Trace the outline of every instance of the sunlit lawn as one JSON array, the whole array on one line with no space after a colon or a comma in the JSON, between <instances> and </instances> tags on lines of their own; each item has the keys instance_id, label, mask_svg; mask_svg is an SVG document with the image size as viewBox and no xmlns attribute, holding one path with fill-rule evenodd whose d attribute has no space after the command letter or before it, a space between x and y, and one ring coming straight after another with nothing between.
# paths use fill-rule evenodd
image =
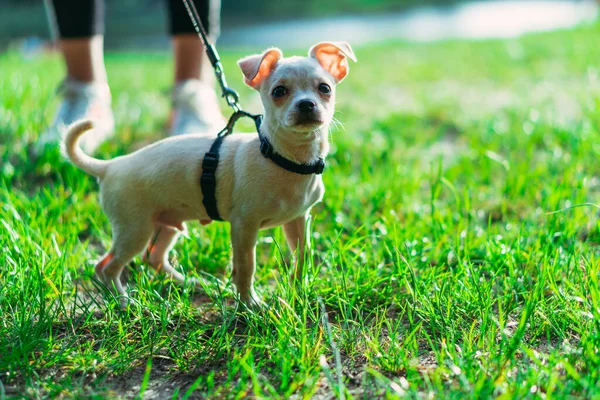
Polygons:
<instances>
[{"instance_id":1,"label":"sunlit lawn","mask_svg":"<svg viewBox=\"0 0 600 400\"><path fill-rule=\"evenodd\" d=\"M344 127L332 133L333 149L324 178L327 191L323 202L312 209L313 259L301 290L288 284L285 261L290 257L280 229L262 232L258 248L257 288L269 305L260 314L239 313L232 289L221 293L216 286L195 294L156 276L137 258L129 270L129 289L134 301L125 311L93 280L93 263L110 243L110 227L99 207L96 181L64 161L56 150L35 158L28 149L48 124L57 105L55 89L63 75L59 58L53 55L26 61L12 52L0 57L0 396L132 396L275 397L363 397L400 396L437 397L600 397L600 236L597 207L575 205L598 202L600 184L600 25L570 31L535 35L516 40L471 42L455 41L427 45L392 43L355 49L359 60L338 90L338 117ZM162 137L169 108L168 94L172 71L168 55L108 54L107 61L118 127L117 138L101 147L101 158L124 154ZM178 266L189 275L210 275L229 281L229 237L227 224L191 225L189 236L174 247ZM258 96L243 88L235 60L244 54L224 53L228 81L242 92L242 101L250 110L259 111Z\"/></svg>"}]
</instances>

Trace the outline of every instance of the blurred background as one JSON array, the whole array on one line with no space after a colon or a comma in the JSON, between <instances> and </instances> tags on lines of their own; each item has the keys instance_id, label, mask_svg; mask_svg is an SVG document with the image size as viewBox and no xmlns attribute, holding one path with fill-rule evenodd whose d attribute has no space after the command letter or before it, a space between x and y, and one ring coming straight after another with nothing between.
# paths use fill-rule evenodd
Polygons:
<instances>
[{"instance_id":1,"label":"blurred background","mask_svg":"<svg viewBox=\"0 0 600 400\"><path fill-rule=\"evenodd\" d=\"M479 38L512 37L523 33L568 27L582 22L594 20L598 14L598 4L595 0L499 1L459 2L452 0L345 0L326 2L319 0L255 0L251 1L233 0L222 0L222 20L220 46L231 48L252 48L276 45L284 47L300 47L325 39L343 39L355 44L394 39L429 41L450 38ZM166 33L166 10L164 0L107 0L106 49L137 49L160 50L168 48L169 42ZM52 36L43 2L39 0L0 0L0 50L17 47L26 52L39 50Z\"/></svg>"}]
</instances>

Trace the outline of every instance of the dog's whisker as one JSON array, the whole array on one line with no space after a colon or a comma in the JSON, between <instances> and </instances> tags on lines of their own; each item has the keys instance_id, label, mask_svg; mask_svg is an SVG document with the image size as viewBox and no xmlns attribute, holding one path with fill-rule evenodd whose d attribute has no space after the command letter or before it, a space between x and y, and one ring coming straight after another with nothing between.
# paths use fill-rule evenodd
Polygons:
<instances>
[{"instance_id":1,"label":"dog's whisker","mask_svg":"<svg viewBox=\"0 0 600 400\"><path fill-rule=\"evenodd\" d=\"M345 126L337 119L338 118L332 117L332 122L335 127L341 130L345 130Z\"/></svg>"}]
</instances>

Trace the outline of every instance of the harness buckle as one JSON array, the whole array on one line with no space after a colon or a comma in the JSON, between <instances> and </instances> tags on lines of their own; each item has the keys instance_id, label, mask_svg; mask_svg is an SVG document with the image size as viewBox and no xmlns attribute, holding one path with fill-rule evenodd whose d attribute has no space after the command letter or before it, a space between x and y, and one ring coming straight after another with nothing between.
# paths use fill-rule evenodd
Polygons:
<instances>
[{"instance_id":1,"label":"harness buckle","mask_svg":"<svg viewBox=\"0 0 600 400\"><path fill-rule=\"evenodd\" d=\"M222 97L224 97L229 106L233 108L236 113L240 111L241 111L241 107L239 105L239 94L234 90L226 86L226 83L223 82L222 87L222 93L223 91Z\"/></svg>"},{"instance_id":2,"label":"harness buckle","mask_svg":"<svg viewBox=\"0 0 600 400\"><path fill-rule=\"evenodd\" d=\"M216 186L216 182L215 175L212 173L208 173L208 171L204 172L204 170L200 177L201 185L204 187L210 186L213 188L213 192Z\"/></svg>"},{"instance_id":3,"label":"harness buckle","mask_svg":"<svg viewBox=\"0 0 600 400\"><path fill-rule=\"evenodd\" d=\"M202 163L202 167L203 171L210 171L214 172L216 169L218 162L219 158L218 155L210 152L206 152L208 153L205 153L204 159Z\"/></svg>"}]
</instances>

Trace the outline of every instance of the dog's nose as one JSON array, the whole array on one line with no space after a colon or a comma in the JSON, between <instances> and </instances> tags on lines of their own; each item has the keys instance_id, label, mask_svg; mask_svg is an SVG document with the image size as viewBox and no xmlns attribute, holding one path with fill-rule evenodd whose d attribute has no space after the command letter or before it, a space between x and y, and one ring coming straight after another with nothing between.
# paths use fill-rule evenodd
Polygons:
<instances>
[{"instance_id":1,"label":"dog's nose","mask_svg":"<svg viewBox=\"0 0 600 400\"><path fill-rule=\"evenodd\" d=\"M316 107L316 103L314 101L310 100L302 100L298 102L298 107L300 111L305 112L313 111Z\"/></svg>"}]
</instances>

